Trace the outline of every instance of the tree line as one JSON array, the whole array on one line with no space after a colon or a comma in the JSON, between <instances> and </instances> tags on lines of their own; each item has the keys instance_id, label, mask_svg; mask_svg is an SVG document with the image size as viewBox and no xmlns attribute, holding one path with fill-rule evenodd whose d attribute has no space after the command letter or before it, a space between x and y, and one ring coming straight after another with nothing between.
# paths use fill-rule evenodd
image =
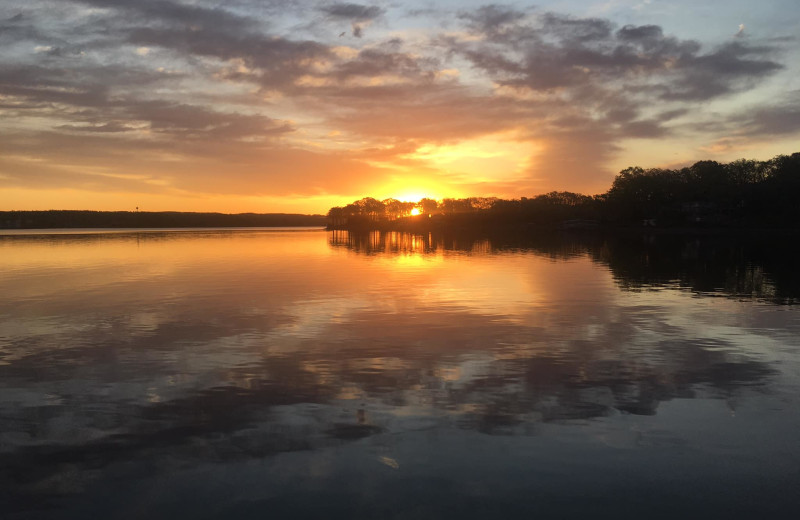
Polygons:
<instances>
[{"instance_id":1,"label":"tree line","mask_svg":"<svg viewBox=\"0 0 800 520\"><path fill-rule=\"evenodd\" d=\"M705 160L680 169L629 167L618 173L607 193L592 196L563 191L556 191L529 198L503 199L492 197L446 198L440 201L425 198L418 202L405 202L394 199L379 200L367 197L342 207L331 208L327 215L329 227L336 229L402 229L411 230L438 226L511 225L574 226L607 225L636 226L753 226L800 227L800 152L789 155L780 155L765 161L742 159L728 163Z\"/></svg>"},{"instance_id":2,"label":"tree line","mask_svg":"<svg viewBox=\"0 0 800 520\"><path fill-rule=\"evenodd\" d=\"M324 226L326 222L324 215L285 214L281 213L262 214L250 213L235 214L178 212L100 211L77 210L48 210L44 211L0 211L0 228L11 229L93 228L162 228L195 227L283 227L306 226Z\"/></svg>"}]
</instances>

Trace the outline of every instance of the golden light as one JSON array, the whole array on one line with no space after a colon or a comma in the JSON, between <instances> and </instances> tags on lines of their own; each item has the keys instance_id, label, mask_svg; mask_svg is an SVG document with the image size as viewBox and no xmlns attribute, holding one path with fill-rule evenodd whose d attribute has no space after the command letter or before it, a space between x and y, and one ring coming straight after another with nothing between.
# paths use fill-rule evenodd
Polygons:
<instances>
[{"instance_id":1,"label":"golden light","mask_svg":"<svg viewBox=\"0 0 800 520\"><path fill-rule=\"evenodd\" d=\"M431 169L417 161L409 161L407 157L403 157L399 163L387 162L374 162L370 165L392 172L391 179L381 186L371 191L372 196L380 200L391 198L406 202L416 203L422 199L427 198L434 200L440 200L444 198L456 198L468 196L447 177L440 178L441 171Z\"/></svg>"},{"instance_id":2,"label":"golden light","mask_svg":"<svg viewBox=\"0 0 800 520\"><path fill-rule=\"evenodd\" d=\"M415 207L411 210L410 215L412 216L416 216L421 214L421 209L417 207Z\"/></svg>"},{"instance_id":3,"label":"golden light","mask_svg":"<svg viewBox=\"0 0 800 520\"><path fill-rule=\"evenodd\" d=\"M438 199L439 197L430 194L434 191L430 189L418 189L414 191L409 190L401 191L397 190L395 198L402 201L408 202L412 202L416 203L425 198Z\"/></svg>"},{"instance_id":4,"label":"golden light","mask_svg":"<svg viewBox=\"0 0 800 520\"><path fill-rule=\"evenodd\" d=\"M512 131L465 140L451 144L426 144L417 148L415 152L407 155L409 159L419 161L433 168L451 175L467 175L473 180L491 181L504 180L514 180L525 174L530 167L533 157L540 152L539 146L526 140L521 139Z\"/></svg>"}]
</instances>

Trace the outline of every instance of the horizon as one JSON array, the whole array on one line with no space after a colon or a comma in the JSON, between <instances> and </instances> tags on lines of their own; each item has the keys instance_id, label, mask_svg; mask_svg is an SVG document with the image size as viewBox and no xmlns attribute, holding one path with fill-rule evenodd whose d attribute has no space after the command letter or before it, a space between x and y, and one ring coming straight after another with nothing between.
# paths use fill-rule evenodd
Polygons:
<instances>
[{"instance_id":1,"label":"horizon","mask_svg":"<svg viewBox=\"0 0 800 520\"><path fill-rule=\"evenodd\" d=\"M81 207L88 211L127 211L138 206L149 211L321 214L369 195L379 200L460 199L477 196L515 199L559 191L596 195L607 191L617 173L628 167L679 168L701 160L728 162L742 158L765 160L795 150L800 134L800 47L797 42L797 4L779 0L755 8L744 0L707 2L628 0L613 3L565 1L487 3L474 1L394 4L302 1L291 4L168 0L69 0L54 6L43 0L5 2L0 8L0 112L5 122L0 149L0 210L47 211L55 207Z\"/></svg>"},{"instance_id":2,"label":"horizon","mask_svg":"<svg viewBox=\"0 0 800 520\"><path fill-rule=\"evenodd\" d=\"M449 197L435 198L424 196L417 198L408 198L404 199L391 197L381 199L370 195L363 195L339 206L332 206L324 211L306 213L278 211L234 211L230 212L209 210L205 211L155 210L142 209L138 206L134 209L111 209L107 210L59 208L37 209L16 209L8 210L0 209L0 213L5 211L36 212L61 211L84 212L114 212L137 213L197 213L231 215L243 215L247 214L262 215L283 215L325 216L332 209L340 209L363 200L372 199L385 204L391 201L395 201L405 204L415 204L415 210L423 200L432 200L441 205L446 200L492 199L510 201L518 201L526 199L534 199L554 193L566 193L586 197L595 198L608 195L613 185L609 185L608 189L602 193L588 194L563 190L554 190L544 193L521 195L517 197L499 197L493 196L485 197L474 195L459 197ZM800 155L800 152L780 154L763 162L753 159L738 159L729 163L716 163L723 167L725 167L739 161L751 161L764 164L781 157L793 158ZM678 168L653 168L642 168L643 172L666 171L678 171ZM641 168L637 165L628 168L630 169ZM693 164L701 163L706 161L697 161Z\"/></svg>"}]
</instances>

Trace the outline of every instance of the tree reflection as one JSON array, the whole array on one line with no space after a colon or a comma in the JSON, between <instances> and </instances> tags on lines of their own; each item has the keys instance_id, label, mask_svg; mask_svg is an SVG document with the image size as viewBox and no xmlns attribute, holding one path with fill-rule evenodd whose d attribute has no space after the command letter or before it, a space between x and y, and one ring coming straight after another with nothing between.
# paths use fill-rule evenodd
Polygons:
<instances>
[{"instance_id":1,"label":"tree reflection","mask_svg":"<svg viewBox=\"0 0 800 520\"><path fill-rule=\"evenodd\" d=\"M442 245L434 239L432 233L420 234L415 234L391 231L387 232L379 231L353 232L342 230L335 230L328 233L329 237L329 245L337 247L343 247L357 253L370 255L383 254L413 253L422 254L433 254L442 249Z\"/></svg>"},{"instance_id":2,"label":"tree reflection","mask_svg":"<svg viewBox=\"0 0 800 520\"><path fill-rule=\"evenodd\" d=\"M480 232L462 230L456 233L443 233L438 231L422 233L415 233L392 231L358 231L334 230L328 232L328 240L331 247L347 249L355 253L368 255L417 254L425 255L446 252L462 253L491 254L512 251L528 251L555 259L564 259L586 254L589 244L595 242L585 237L547 233L529 236L512 233L502 234L497 232L487 235Z\"/></svg>"},{"instance_id":3,"label":"tree reflection","mask_svg":"<svg viewBox=\"0 0 800 520\"><path fill-rule=\"evenodd\" d=\"M795 259L792 236L721 236L621 233L588 234L584 233L554 232L528 234L467 232L453 233L432 232L421 234L390 231L372 231L364 232L337 230L328 232L329 244L335 248L344 248L358 254L374 255L455 253L496 254L511 251L526 252L555 259L566 259L587 255L596 262L608 266L622 288L628 290L656 289L671 287L738 298L753 298L781 304L794 304L800 296L800 275L794 267Z\"/></svg>"},{"instance_id":4,"label":"tree reflection","mask_svg":"<svg viewBox=\"0 0 800 520\"><path fill-rule=\"evenodd\" d=\"M680 287L703 293L716 294L737 298L752 298L780 304L794 304L800 295L800 276L794 267L795 255L789 237L725 237L701 236L689 237L665 235L656 236L612 235L605 238L602 248L592 248L591 257L601 263L607 264L622 287L629 290L636 290L666 287Z\"/></svg>"}]
</instances>

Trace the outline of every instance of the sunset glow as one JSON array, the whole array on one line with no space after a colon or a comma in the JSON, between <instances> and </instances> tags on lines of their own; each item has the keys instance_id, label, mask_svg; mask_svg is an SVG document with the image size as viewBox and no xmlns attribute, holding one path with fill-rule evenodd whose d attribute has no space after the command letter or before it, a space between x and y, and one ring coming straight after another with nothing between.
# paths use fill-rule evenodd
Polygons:
<instances>
[{"instance_id":1,"label":"sunset glow","mask_svg":"<svg viewBox=\"0 0 800 520\"><path fill-rule=\"evenodd\" d=\"M659 1L515 2L505 5L464 2L345 3L330 1L269 2L192 0L66 0L62 2L10 0L0 4L0 113L4 132L0 147L0 209L74 209L324 213L328 208L367 196L408 200L487 196L517 198L561 189L589 194L606 192L616 173L627 166L676 167L702 160L764 159L797 151L800 128L800 52L796 40L796 4L783 0L755 6L746 0L705 2L702 9L687 0Z\"/></svg>"},{"instance_id":2,"label":"sunset glow","mask_svg":"<svg viewBox=\"0 0 800 520\"><path fill-rule=\"evenodd\" d=\"M518 141L511 133L466 140L450 144L428 144L421 146L408 156L412 160L418 161L447 175L460 179L462 183L474 183L521 179L525 179L527 171L531 168L538 148L534 142Z\"/></svg>"}]
</instances>

